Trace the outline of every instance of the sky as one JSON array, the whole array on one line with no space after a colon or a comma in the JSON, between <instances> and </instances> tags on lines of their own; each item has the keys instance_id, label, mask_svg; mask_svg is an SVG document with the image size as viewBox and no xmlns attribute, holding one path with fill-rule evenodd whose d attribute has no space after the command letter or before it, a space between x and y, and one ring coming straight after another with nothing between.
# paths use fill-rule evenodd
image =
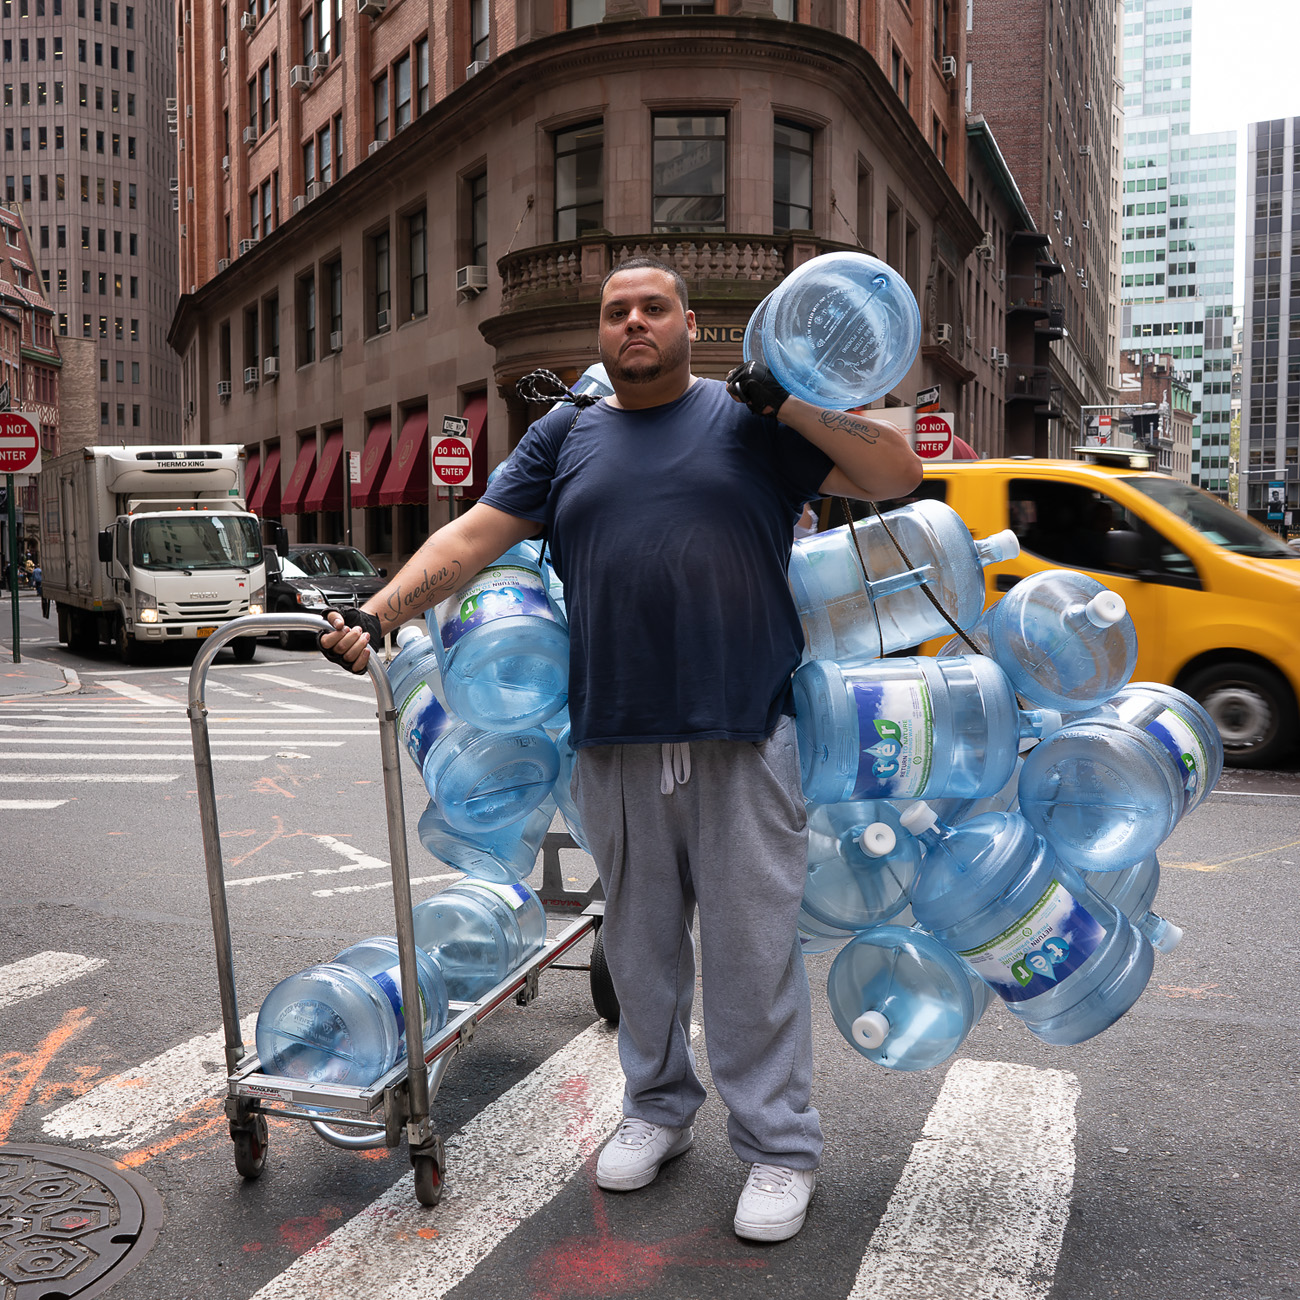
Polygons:
<instances>
[{"instance_id":1,"label":"sky","mask_svg":"<svg viewBox=\"0 0 1300 1300\"><path fill-rule=\"evenodd\" d=\"M1192 58L1191 130L1195 133L1238 130L1236 276L1237 298L1243 293L1247 143L1245 128L1250 123L1300 114L1300 4L1295 0L1192 0Z\"/></svg>"}]
</instances>

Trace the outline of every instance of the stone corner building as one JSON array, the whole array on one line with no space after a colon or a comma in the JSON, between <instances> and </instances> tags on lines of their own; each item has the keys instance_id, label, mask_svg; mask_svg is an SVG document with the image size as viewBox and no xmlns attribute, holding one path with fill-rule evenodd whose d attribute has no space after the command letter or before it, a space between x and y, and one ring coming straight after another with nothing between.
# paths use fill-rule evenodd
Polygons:
<instances>
[{"instance_id":1,"label":"stone corner building","mask_svg":"<svg viewBox=\"0 0 1300 1300\"><path fill-rule=\"evenodd\" d=\"M972 345L938 326L960 318L968 259L984 235L966 202L966 124L960 82L965 35L960 7L946 0L828 5L822 0L733 0L732 5L656 0L483 1L315 0L307 6L256 0L253 10L195 5L177 18L186 31L178 84L182 208L181 299L169 338L180 356L186 441L246 443L252 507L300 541L351 539L380 563L400 563L450 511L430 477L430 450L447 416L464 417L474 440L474 495L538 413L515 396L518 377L541 366L572 382L595 357L598 292L604 272L628 257L648 252L677 266L688 281L701 334L694 352L696 372L719 378L740 359L743 329L757 302L796 264L827 249L864 247L904 273L923 308L922 350L889 401L906 404L935 382L967 438L977 433Z\"/></svg>"}]
</instances>

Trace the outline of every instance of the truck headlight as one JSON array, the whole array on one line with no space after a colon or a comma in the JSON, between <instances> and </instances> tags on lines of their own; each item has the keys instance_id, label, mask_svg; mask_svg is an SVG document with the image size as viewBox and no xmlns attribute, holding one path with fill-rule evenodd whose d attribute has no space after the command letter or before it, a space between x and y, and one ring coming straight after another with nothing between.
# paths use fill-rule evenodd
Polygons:
<instances>
[{"instance_id":1,"label":"truck headlight","mask_svg":"<svg viewBox=\"0 0 1300 1300\"><path fill-rule=\"evenodd\" d=\"M250 615L262 615L265 611L265 587L257 589L250 593L248 608L247 613Z\"/></svg>"},{"instance_id":2,"label":"truck headlight","mask_svg":"<svg viewBox=\"0 0 1300 1300\"><path fill-rule=\"evenodd\" d=\"M136 597L136 620L141 623L150 624L156 624L161 620L155 596L137 590Z\"/></svg>"}]
</instances>

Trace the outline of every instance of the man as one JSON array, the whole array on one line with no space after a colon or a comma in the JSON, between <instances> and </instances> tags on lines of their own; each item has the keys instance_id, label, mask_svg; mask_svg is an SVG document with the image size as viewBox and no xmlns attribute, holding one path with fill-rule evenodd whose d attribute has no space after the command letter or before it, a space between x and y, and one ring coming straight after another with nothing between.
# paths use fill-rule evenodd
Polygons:
<instances>
[{"instance_id":1,"label":"man","mask_svg":"<svg viewBox=\"0 0 1300 1300\"><path fill-rule=\"evenodd\" d=\"M788 396L761 366L740 366L724 385L690 374L695 322L680 275L664 264L638 257L615 268L602 287L598 347L614 392L575 418L571 407L558 407L532 426L480 503L433 535L364 611L329 615L336 632L320 637L327 656L361 672L369 642L452 594L511 546L543 529L565 591L571 638L569 708L577 759L572 789L605 891L604 945L621 1012L618 1047L626 1079L623 1124L599 1156L596 1181L607 1190L629 1191L652 1183L662 1164L692 1145L692 1120L706 1094L696 1075L689 1031L695 978L692 924L698 907L702 948L704 1033L715 1086L728 1108L731 1146L752 1167L733 1221L738 1236L771 1242L795 1235L804 1220L823 1146L817 1113L809 1104L812 1068L810 995L795 932L806 867L806 834L790 684L803 641L786 580L794 524L807 500L824 495L891 498L909 492L920 480L920 463L896 428L872 418L819 409Z\"/></svg>"}]
</instances>

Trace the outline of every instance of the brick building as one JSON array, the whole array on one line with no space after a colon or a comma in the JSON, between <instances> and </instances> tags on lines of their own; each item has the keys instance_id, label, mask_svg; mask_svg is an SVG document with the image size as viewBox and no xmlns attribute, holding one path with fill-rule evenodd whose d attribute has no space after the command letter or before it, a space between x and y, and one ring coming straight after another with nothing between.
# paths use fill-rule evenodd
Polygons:
<instances>
[{"instance_id":1,"label":"brick building","mask_svg":"<svg viewBox=\"0 0 1300 1300\"><path fill-rule=\"evenodd\" d=\"M1191 483L1192 463L1193 412L1191 375L1188 369L1177 367L1172 353L1128 351L1121 354L1120 398L1124 420L1135 443L1155 448L1158 460L1152 466L1184 483Z\"/></svg>"},{"instance_id":2,"label":"brick building","mask_svg":"<svg viewBox=\"0 0 1300 1300\"><path fill-rule=\"evenodd\" d=\"M903 271L923 308L923 349L888 401L909 404L924 386L971 382L936 331L954 317L968 256L984 234L966 205L966 130L958 86L965 36L955 6L943 1L841 6L798 0L797 10L746 0L730 7L617 0L598 2L444 5L408 0L289 9L260 2L250 16L228 6L194 7L178 82L182 204L182 299L172 327L192 439L248 443L254 507L302 540L350 537L383 563L400 561L449 511L429 490L428 435L448 415L468 418L475 443L475 490L538 413L516 398L515 380L542 365L571 380L594 359L598 288L606 269L644 251L670 260L687 277L701 333L694 352L697 372L719 377L740 359L744 326L757 303L789 269L824 249L862 246ZM360 455L360 482L347 482L346 453Z\"/></svg>"}]
</instances>

